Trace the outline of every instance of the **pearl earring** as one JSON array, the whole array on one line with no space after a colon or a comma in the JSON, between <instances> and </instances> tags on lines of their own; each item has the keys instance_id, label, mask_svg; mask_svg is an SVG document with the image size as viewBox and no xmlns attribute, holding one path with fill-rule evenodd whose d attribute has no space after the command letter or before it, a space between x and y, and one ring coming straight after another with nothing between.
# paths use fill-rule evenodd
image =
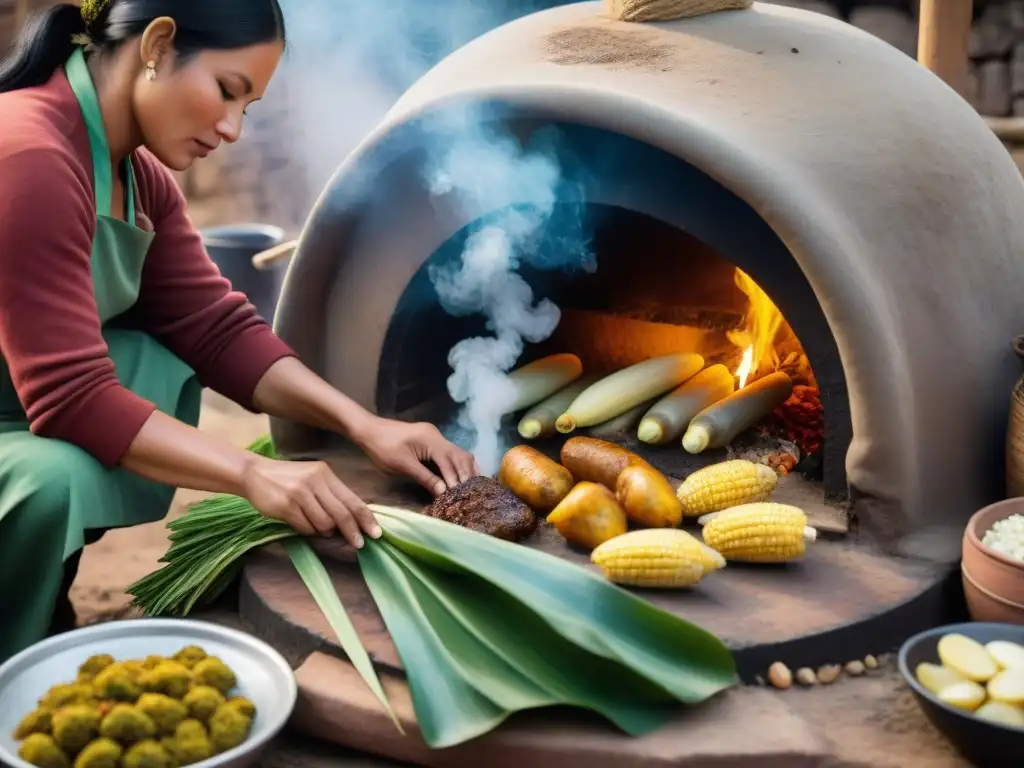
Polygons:
<instances>
[{"instance_id":1,"label":"pearl earring","mask_svg":"<svg viewBox=\"0 0 1024 768\"><path fill-rule=\"evenodd\" d=\"M156 70L156 66L155 62L151 61L146 63L146 68L145 77L147 81L151 82L156 80L157 75Z\"/></svg>"}]
</instances>

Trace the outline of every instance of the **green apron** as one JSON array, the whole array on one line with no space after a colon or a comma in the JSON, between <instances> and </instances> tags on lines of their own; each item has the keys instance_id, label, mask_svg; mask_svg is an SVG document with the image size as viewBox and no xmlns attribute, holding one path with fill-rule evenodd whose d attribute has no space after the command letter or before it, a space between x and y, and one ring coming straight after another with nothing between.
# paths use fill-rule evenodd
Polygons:
<instances>
[{"instance_id":1,"label":"green apron","mask_svg":"<svg viewBox=\"0 0 1024 768\"><path fill-rule=\"evenodd\" d=\"M78 552L98 531L161 520L167 513L176 488L149 481L120 469L108 469L77 446L60 440L32 435L7 368L0 360L0 662L46 636L61 586L64 562ZM125 221L111 218L112 166L99 103L83 53L78 48L64 67L84 117L91 147L97 219L91 255L91 274L103 334L120 383L167 414L192 425L198 424L201 388L192 369L149 335L139 331L114 327L117 319L137 302L144 262L154 235L135 227L134 177L129 157L122 166L126 191Z\"/></svg>"}]
</instances>

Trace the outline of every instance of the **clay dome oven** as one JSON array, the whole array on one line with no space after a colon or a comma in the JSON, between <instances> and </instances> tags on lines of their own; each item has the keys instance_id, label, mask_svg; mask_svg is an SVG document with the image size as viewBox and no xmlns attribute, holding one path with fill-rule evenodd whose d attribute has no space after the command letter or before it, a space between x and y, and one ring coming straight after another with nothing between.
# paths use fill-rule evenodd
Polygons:
<instances>
[{"instance_id":1,"label":"clay dome oven","mask_svg":"<svg viewBox=\"0 0 1024 768\"><path fill-rule=\"evenodd\" d=\"M540 344L526 341L517 365L551 351L569 351L616 364L674 350L698 331L723 334L745 318L750 298L735 282L739 268L773 301L813 371L825 417L821 499L849 499L853 516L892 551L947 561L956 560L963 524L975 509L1002 496L1002 439L1007 397L1017 373L1008 341L1019 332L1018 305L1024 289L1024 188L1016 166L979 116L954 91L901 52L849 25L821 15L770 5L661 24L628 24L604 18L601 3L585 2L536 13L488 33L448 57L414 85L334 176L309 219L286 279L276 320L279 333L319 372L360 403L382 414L436 418L446 395L450 348L461 339L491 334L480 312L456 311L438 299L436 270L457 261L488 223L535 218L520 270L537 300L548 299L562 310L558 329ZM330 447L324 435L275 420L274 439L287 455L311 455ZM503 166L478 149L485 145L505 153Z\"/></svg>"}]
</instances>

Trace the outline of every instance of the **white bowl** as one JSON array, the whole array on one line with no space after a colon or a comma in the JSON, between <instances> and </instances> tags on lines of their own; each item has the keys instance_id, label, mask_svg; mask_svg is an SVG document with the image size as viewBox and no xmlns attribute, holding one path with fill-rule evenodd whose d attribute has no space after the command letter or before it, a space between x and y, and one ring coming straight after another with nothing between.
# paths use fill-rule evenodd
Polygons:
<instances>
[{"instance_id":1,"label":"white bowl","mask_svg":"<svg viewBox=\"0 0 1024 768\"><path fill-rule=\"evenodd\" d=\"M18 745L12 734L21 719L35 708L37 701L55 684L74 681L79 666L92 655L108 654L119 660L157 655L171 655L187 645L199 645L211 655L219 657L235 672L238 679L237 693L255 702L257 712L249 738L239 747L192 766L190 768L242 768L253 765L269 743L283 728L292 714L297 699L297 686L292 669L281 655L265 643L241 632L205 622L171 619L140 619L95 625L47 639L14 656L0 667L0 764L17 768L34 768L17 756Z\"/></svg>"}]
</instances>

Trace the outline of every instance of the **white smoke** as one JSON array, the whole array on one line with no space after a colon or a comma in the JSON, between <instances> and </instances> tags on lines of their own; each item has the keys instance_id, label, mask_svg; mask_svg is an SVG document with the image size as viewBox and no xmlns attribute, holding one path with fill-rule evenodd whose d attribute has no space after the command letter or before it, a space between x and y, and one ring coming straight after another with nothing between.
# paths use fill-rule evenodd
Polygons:
<instances>
[{"instance_id":1,"label":"white smoke","mask_svg":"<svg viewBox=\"0 0 1024 768\"><path fill-rule=\"evenodd\" d=\"M475 119L475 135L462 137L442 156L427 177L433 195L454 195L469 209L480 211L499 209L497 219L489 220L469 235L458 263L429 269L431 280L445 309L454 315L483 314L490 336L465 339L452 348L447 359L452 370L447 389L455 402L463 404L458 426L470 436L472 452L485 475L496 473L504 448L501 437L502 420L516 398L516 389L507 374L523 352L525 342L536 343L547 339L559 324L560 311L548 298L535 303L534 291L518 272L521 263L536 261L540 232L552 217L562 173L553 151L523 149L510 137L482 130ZM508 208L508 200L526 204ZM457 432L450 437L463 442Z\"/></svg>"}]
</instances>

